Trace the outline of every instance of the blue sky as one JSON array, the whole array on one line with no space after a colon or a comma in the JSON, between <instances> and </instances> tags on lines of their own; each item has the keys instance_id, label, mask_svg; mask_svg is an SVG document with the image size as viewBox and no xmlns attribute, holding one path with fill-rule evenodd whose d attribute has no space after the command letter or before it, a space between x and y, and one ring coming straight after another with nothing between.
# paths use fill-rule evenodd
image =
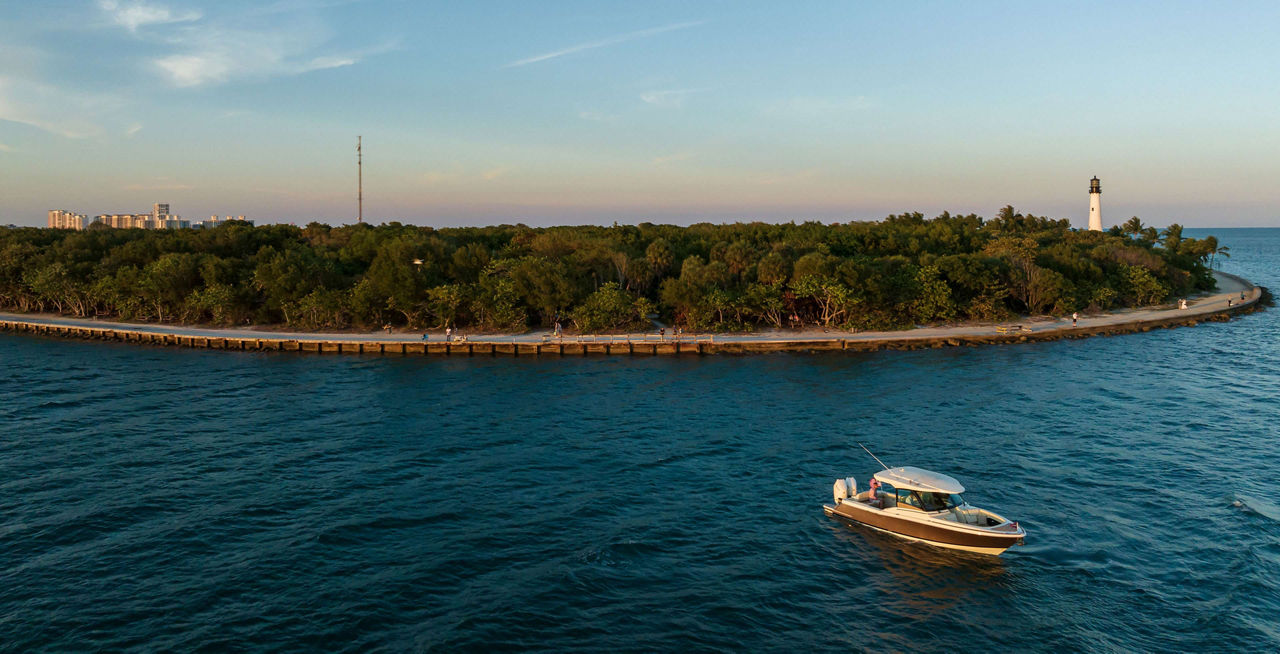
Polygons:
<instances>
[{"instance_id":1,"label":"blue sky","mask_svg":"<svg viewBox=\"0 0 1280 654\"><path fill-rule=\"evenodd\" d=\"M1272 33L1280 21L1277 3L1027 3L529 2L76 0L0 4L0 223L41 224L50 207L89 213L137 211L163 201L187 218L243 213L262 222L349 222L355 218L355 136L365 138L365 219L436 225L878 219L893 211L974 212L990 217L1003 204L1086 224L1088 178L1102 177L1104 222L1140 215L1148 223L1202 226L1280 225L1280 120L1280 48Z\"/></svg>"}]
</instances>

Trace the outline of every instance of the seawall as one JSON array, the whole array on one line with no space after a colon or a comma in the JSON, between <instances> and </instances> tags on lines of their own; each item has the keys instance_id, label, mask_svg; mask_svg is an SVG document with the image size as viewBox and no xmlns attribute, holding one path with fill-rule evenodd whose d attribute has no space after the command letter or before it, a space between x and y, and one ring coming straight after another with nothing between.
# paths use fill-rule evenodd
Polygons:
<instances>
[{"instance_id":1,"label":"seawall","mask_svg":"<svg viewBox=\"0 0 1280 654\"><path fill-rule=\"evenodd\" d=\"M927 328L901 332L782 338L704 335L658 338L652 335L582 336L536 341L500 337L451 342L435 341L383 340L375 338L335 338L320 334L296 337L237 336L229 329L226 335L184 334L175 329L115 324L107 326L86 325L83 321L51 319L24 319L8 314L0 318L0 330L38 335L161 346L240 351L294 352L320 354L367 354L413 356L493 356L684 355L739 354L796 351L852 351L907 350L1039 342L1127 334L1230 320L1233 316L1258 310L1267 291L1240 278L1219 273L1246 287L1246 300L1226 305L1225 299L1235 292L1203 299L1188 309L1151 309L1113 316L1105 321L1087 318L1081 326L1055 325L1032 328L1014 323L974 328Z\"/></svg>"}]
</instances>

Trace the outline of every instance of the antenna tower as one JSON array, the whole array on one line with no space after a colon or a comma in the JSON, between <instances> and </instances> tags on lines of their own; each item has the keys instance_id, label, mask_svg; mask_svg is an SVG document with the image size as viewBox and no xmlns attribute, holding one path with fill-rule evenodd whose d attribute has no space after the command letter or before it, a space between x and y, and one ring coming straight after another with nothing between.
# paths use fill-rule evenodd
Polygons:
<instances>
[{"instance_id":1,"label":"antenna tower","mask_svg":"<svg viewBox=\"0 0 1280 654\"><path fill-rule=\"evenodd\" d=\"M358 135L357 148L358 178L358 223L362 223L362 207L363 203L362 190L362 137Z\"/></svg>"}]
</instances>

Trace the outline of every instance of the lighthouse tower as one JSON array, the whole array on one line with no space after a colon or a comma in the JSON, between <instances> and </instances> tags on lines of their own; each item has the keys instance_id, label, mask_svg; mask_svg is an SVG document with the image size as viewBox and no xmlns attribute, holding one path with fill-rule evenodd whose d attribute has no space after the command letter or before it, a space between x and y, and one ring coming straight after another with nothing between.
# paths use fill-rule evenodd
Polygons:
<instances>
[{"instance_id":1,"label":"lighthouse tower","mask_svg":"<svg viewBox=\"0 0 1280 654\"><path fill-rule=\"evenodd\" d=\"M1099 179L1096 176L1091 179L1089 193L1090 201L1090 205L1088 229L1092 231L1102 231L1102 224L1100 206L1100 200L1101 192Z\"/></svg>"}]
</instances>

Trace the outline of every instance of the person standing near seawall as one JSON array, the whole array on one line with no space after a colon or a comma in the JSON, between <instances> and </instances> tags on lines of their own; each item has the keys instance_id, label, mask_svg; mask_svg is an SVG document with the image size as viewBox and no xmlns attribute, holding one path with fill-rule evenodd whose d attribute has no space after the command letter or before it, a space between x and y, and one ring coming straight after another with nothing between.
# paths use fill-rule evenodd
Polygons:
<instances>
[{"instance_id":1,"label":"person standing near seawall","mask_svg":"<svg viewBox=\"0 0 1280 654\"><path fill-rule=\"evenodd\" d=\"M1072 317L1073 327L1077 327L1078 317L1078 312L1073 312Z\"/></svg>"}]
</instances>

